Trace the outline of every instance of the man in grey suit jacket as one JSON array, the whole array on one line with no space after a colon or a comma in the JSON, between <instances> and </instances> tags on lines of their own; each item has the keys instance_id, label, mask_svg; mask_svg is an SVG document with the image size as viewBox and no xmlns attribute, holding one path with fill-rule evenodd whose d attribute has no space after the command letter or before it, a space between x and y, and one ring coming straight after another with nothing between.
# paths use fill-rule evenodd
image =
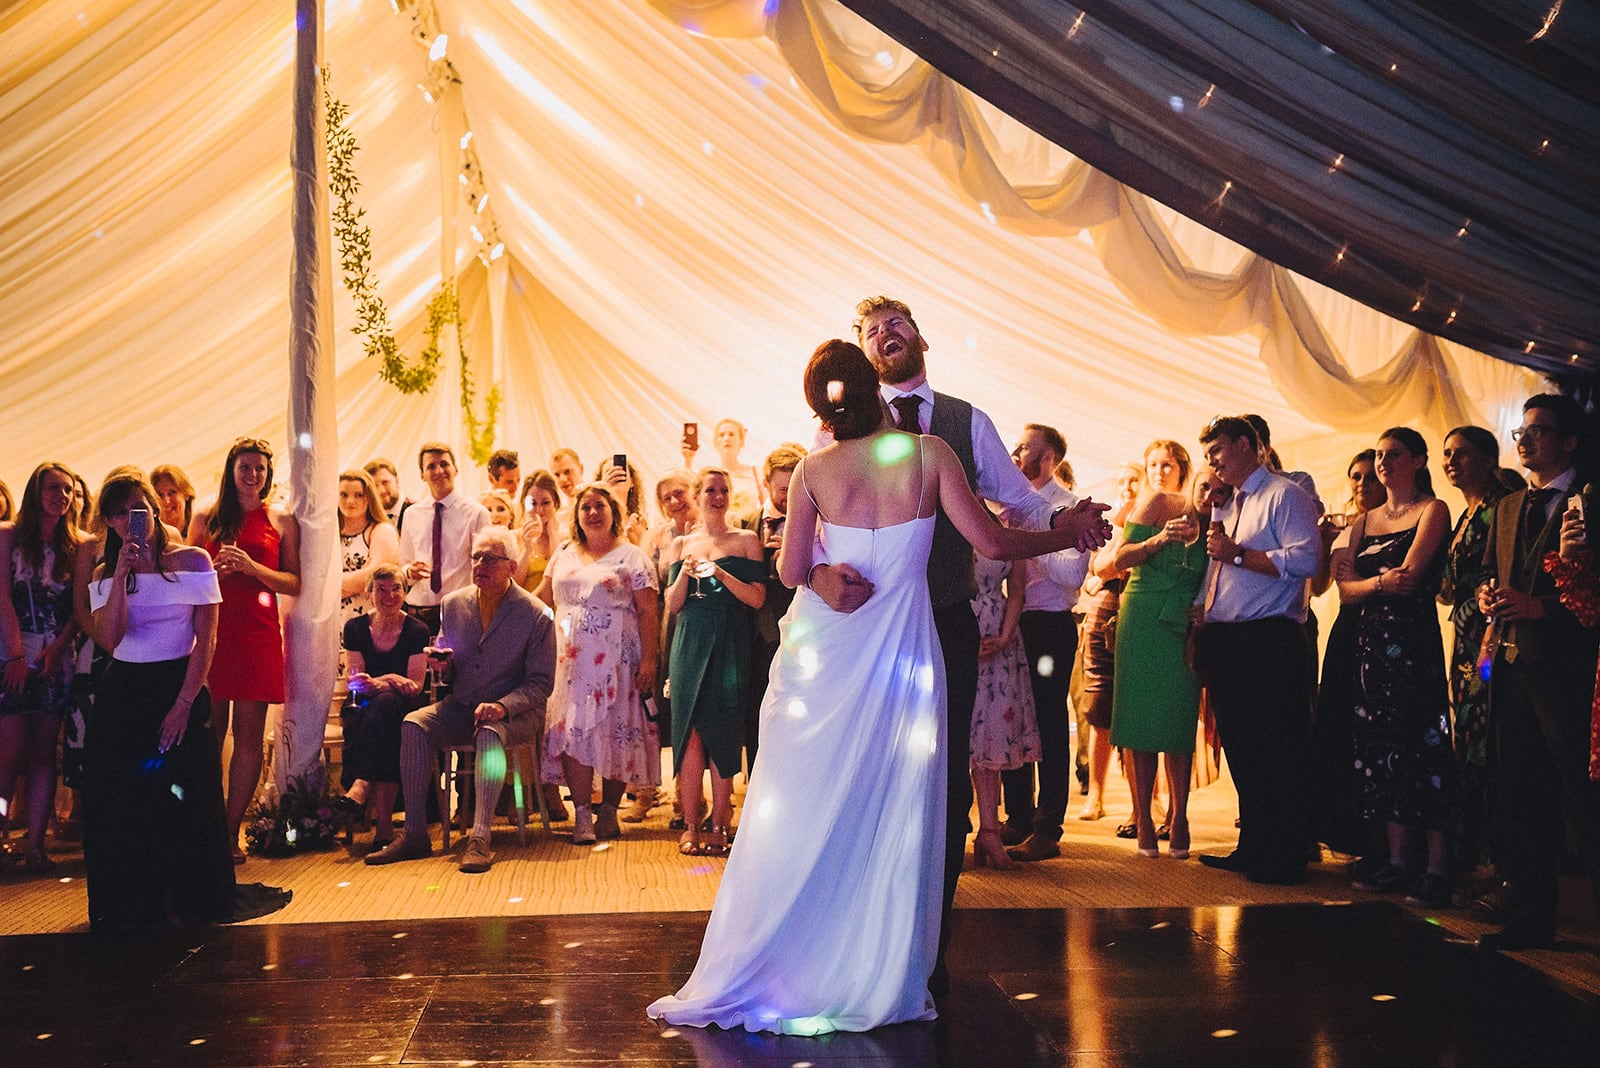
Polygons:
<instances>
[{"instance_id":1,"label":"man in grey suit jacket","mask_svg":"<svg viewBox=\"0 0 1600 1068\"><path fill-rule=\"evenodd\" d=\"M543 722L543 709L553 687L556 642L550 610L541 602L511 581L519 561L516 537L506 528L490 527L478 532L471 544L472 585L448 594L442 602L442 651L449 657L450 695L407 716L402 727L401 772L406 811L404 833L365 860L374 866L432 855L426 819L426 802L437 750L450 746L476 744L476 818L459 866L462 872L483 873L491 867L490 824L505 779L506 747L532 742Z\"/></svg>"}]
</instances>

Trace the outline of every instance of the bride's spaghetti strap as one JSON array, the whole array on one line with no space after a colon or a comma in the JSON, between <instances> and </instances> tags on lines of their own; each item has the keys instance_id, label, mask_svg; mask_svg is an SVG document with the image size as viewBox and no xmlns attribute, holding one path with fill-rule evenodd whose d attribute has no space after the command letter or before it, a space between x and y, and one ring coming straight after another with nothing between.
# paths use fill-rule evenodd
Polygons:
<instances>
[{"instance_id":1,"label":"bride's spaghetti strap","mask_svg":"<svg viewBox=\"0 0 1600 1068\"><path fill-rule=\"evenodd\" d=\"M922 518L921 511L925 494L925 451L922 435L917 435L916 443L919 465L919 493L914 518Z\"/></svg>"},{"instance_id":2,"label":"bride's spaghetti strap","mask_svg":"<svg viewBox=\"0 0 1600 1068\"><path fill-rule=\"evenodd\" d=\"M797 466L802 487L807 497L810 501L818 517L824 522L828 522L819 505L809 487L809 481L805 473L805 463L803 458Z\"/></svg>"}]
</instances>

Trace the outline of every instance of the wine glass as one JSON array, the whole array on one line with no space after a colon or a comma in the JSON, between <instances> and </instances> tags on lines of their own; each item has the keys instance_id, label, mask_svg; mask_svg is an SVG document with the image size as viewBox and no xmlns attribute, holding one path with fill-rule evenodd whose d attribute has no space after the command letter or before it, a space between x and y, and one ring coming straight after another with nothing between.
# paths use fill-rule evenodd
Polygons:
<instances>
[{"instance_id":1,"label":"wine glass","mask_svg":"<svg viewBox=\"0 0 1600 1068\"><path fill-rule=\"evenodd\" d=\"M696 559L690 567L690 573L693 580L693 586L690 596L697 599L702 599L706 596L701 587L702 579L711 577L714 572L714 565L711 561L703 559Z\"/></svg>"}]
</instances>

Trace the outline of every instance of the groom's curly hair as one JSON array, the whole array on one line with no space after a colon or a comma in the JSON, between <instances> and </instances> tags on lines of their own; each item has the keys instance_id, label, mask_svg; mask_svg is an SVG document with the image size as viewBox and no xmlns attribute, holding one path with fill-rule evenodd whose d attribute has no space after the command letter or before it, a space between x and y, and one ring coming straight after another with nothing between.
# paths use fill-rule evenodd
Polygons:
<instances>
[{"instance_id":1,"label":"groom's curly hair","mask_svg":"<svg viewBox=\"0 0 1600 1068\"><path fill-rule=\"evenodd\" d=\"M865 436L878 429L884 418L877 373L859 346L840 339L831 339L817 348L807 366L804 379L805 396L809 405L836 440L846 440Z\"/></svg>"}]
</instances>

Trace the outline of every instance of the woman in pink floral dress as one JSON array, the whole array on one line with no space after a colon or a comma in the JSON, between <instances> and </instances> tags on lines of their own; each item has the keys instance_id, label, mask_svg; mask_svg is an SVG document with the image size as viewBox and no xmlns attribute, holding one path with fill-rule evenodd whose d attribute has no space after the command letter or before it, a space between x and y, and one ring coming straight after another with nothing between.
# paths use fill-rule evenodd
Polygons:
<instances>
[{"instance_id":1,"label":"woman in pink floral dress","mask_svg":"<svg viewBox=\"0 0 1600 1068\"><path fill-rule=\"evenodd\" d=\"M980 824L974 843L973 856L976 866L1008 869L1021 866L1007 855L999 833L1000 773L1040 759L1039 734L1027 660L1018 630L1029 561L994 561L979 555L974 566L978 592L971 602L980 630L979 675L970 736L970 764Z\"/></svg>"},{"instance_id":2,"label":"woman in pink floral dress","mask_svg":"<svg viewBox=\"0 0 1600 1068\"><path fill-rule=\"evenodd\" d=\"M555 609L558 647L556 677L546 713L544 768L547 782L563 774L575 804L573 845L585 845L621 835L616 810L628 782L660 785L659 746L641 699L653 689L658 660L658 614L655 571L642 551L622 536L624 515L608 488L597 483L580 488L574 502L573 539L560 547L550 561L537 594ZM604 779L599 812L591 817L590 803L595 772Z\"/></svg>"}]
</instances>

